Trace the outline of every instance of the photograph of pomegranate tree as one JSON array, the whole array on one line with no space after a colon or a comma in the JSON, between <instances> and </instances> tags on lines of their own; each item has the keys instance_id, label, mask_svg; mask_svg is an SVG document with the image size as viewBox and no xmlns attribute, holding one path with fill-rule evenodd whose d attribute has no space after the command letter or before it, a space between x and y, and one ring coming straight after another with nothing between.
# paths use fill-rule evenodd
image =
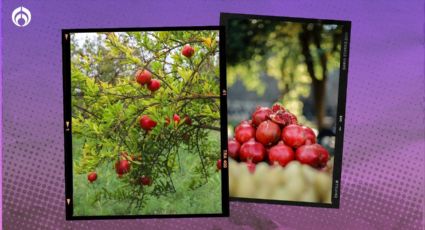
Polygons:
<instances>
[{"instance_id":1,"label":"photograph of pomegranate tree","mask_svg":"<svg viewBox=\"0 0 425 230\"><path fill-rule=\"evenodd\" d=\"M332 204L332 185L335 155L341 153L335 151L339 80L340 76L340 57L343 26L335 24L326 24L318 22L305 22L286 20L280 18L233 15L229 14L222 18L222 25L226 25L226 45L228 100L228 125L229 182L230 196L242 200L293 201L299 202Z\"/></svg>"},{"instance_id":2,"label":"photograph of pomegranate tree","mask_svg":"<svg viewBox=\"0 0 425 230\"><path fill-rule=\"evenodd\" d=\"M70 34L72 129L72 191L73 216L98 216L219 214L223 213L221 167L221 160L220 69L219 30L196 30L149 31L135 32L79 32Z\"/></svg>"}]
</instances>

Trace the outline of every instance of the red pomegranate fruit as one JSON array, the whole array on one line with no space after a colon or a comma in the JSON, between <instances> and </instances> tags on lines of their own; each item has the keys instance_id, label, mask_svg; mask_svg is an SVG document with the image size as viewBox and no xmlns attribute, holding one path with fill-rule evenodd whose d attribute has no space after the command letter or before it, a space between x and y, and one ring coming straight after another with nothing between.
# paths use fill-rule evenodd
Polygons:
<instances>
[{"instance_id":1,"label":"red pomegranate fruit","mask_svg":"<svg viewBox=\"0 0 425 230\"><path fill-rule=\"evenodd\" d=\"M254 127L247 121L242 121L235 129L235 137L238 142L241 143L241 144L246 142L252 138L254 138L256 132Z\"/></svg>"},{"instance_id":2,"label":"red pomegranate fruit","mask_svg":"<svg viewBox=\"0 0 425 230\"><path fill-rule=\"evenodd\" d=\"M269 115L272 114L272 110L270 108L266 107L262 107L258 106L252 115L252 123L256 126L258 127L263 121L267 120Z\"/></svg>"},{"instance_id":3,"label":"red pomegranate fruit","mask_svg":"<svg viewBox=\"0 0 425 230\"><path fill-rule=\"evenodd\" d=\"M290 125L286 126L282 131L281 139L283 140L285 144L293 148L297 148L305 144L306 138L305 133L302 127L298 125L294 124Z\"/></svg>"},{"instance_id":4,"label":"red pomegranate fruit","mask_svg":"<svg viewBox=\"0 0 425 230\"><path fill-rule=\"evenodd\" d=\"M227 149L228 147L228 152L229 156L236 160L239 158L239 153L241 145L240 144L237 140L233 138L228 140L228 144Z\"/></svg>"},{"instance_id":5,"label":"red pomegranate fruit","mask_svg":"<svg viewBox=\"0 0 425 230\"><path fill-rule=\"evenodd\" d=\"M282 125L280 126L285 126L287 124L287 120L284 115L284 112L280 111L276 111L276 112L269 115L270 120L277 124Z\"/></svg>"},{"instance_id":6,"label":"red pomegranate fruit","mask_svg":"<svg viewBox=\"0 0 425 230\"><path fill-rule=\"evenodd\" d=\"M240 149L240 153L239 156L241 161L246 161L254 163L256 163L260 162L265 158L266 150L263 145L259 142L255 141L255 139L253 138L243 144Z\"/></svg>"},{"instance_id":7,"label":"red pomegranate fruit","mask_svg":"<svg viewBox=\"0 0 425 230\"><path fill-rule=\"evenodd\" d=\"M306 140L305 144L315 144L317 142L315 133L314 132L311 128L304 126L302 126L303 129L305 134Z\"/></svg>"},{"instance_id":8,"label":"red pomegranate fruit","mask_svg":"<svg viewBox=\"0 0 425 230\"><path fill-rule=\"evenodd\" d=\"M149 84L151 82L152 74L147 70L138 70L136 73L136 80L139 84L144 85Z\"/></svg>"},{"instance_id":9,"label":"red pomegranate fruit","mask_svg":"<svg viewBox=\"0 0 425 230\"><path fill-rule=\"evenodd\" d=\"M295 156L298 161L303 164L307 164L315 168L320 169L326 166L327 162L328 161L330 156L328 151L322 146L318 144L312 144L310 145L306 145L302 146L296 150Z\"/></svg>"},{"instance_id":10,"label":"red pomegranate fruit","mask_svg":"<svg viewBox=\"0 0 425 230\"><path fill-rule=\"evenodd\" d=\"M287 111L287 112L284 113L285 116L287 120L287 124L298 124L298 122L297 117L293 114Z\"/></svg>"},{"instance_id":11,"label":"red pomegranate fruit","mask_svg":"<svg viewBox=\"0 0 425 230\"><path fill-rule=\"evenodd\" d=\"M142 177L141 175L140 182L143 186L144 185L150 186L152 183L152 179L151 181L150 177L146 176L143 175Z\"/></svg>"},{"instance_id":12,"label":"red pomegranate fruit","mask_svg":"<svg viewBox=\"0 0 425 230\"><path fill-rule=\"evenodd\" d=\"M191 58L193 55L195 51L193 47L192 47L188 44L184 45L184 46L181 53L183 53L181 54L188 58Z\"/></svg>"},{"instance_id":13,"label":"red pomegranate fruit","mask_svg":"<svg viewBox=\"0 0 425 230\"><path fill-rule=\"evenodd\" d=\"M281 131L279 125L269 120L266 120L261 123L258 127L256 131L256 140L266 146L270 146L274 144L279 140L281 133Z\"/></svg>"},{"instance_id":14,"label":"red pomegranate fruit","mask_svg":"<svg viewBox=\"0 0 425 230\"><path fill-rule=\"evenodd\" d=\"M281 140L278 144L269 149L268 154L268 158L270 165L280 164L282 167L286 166L289 162L295 159L295 155L294 152L291 147L288 146L283 143Z\"/></svg>"},{"instance_id":15,"label":"red pomegranate fruit","mask_svg":"<svg viewBox=\"0 0 425 230\"><path fill-rule=\"evenodd\" d=\"M256 164L255 164L251 162L246 162L247 167L249 172L252 173L254 173L256 168Z\"/></svg>"},{"instance_id":16,"label":"red pomegranate fruit","mask_svg":"<svg viewBox=\"0 0 425 230\"><path fill-rule=\"evenodd\" d=\"M271 120L276 123L281 125L284 126L291 124L298 124L297 119L295 115L291 113L286 111L287 112L282 111L278 111L270 115L269 116L270 120Z\"/></svg>"},{"instance_id":17,"label":"red pomegranate fruit","mask_svg":"<svg viewBox=\"0 0 425 230\"><path fill-rule=\"evenodd\" d=\"M184 121L187 125L191 125L192 123L192 122L191 118L187 115L185 115Z\"/></svg>"},{"instance_id":18,"label":"red pomegranate fruit","mask_svg":"<svg viewBox=\"0 0 425 230\"><path fill-rule=\"evenodd\" d=\"M151 92L155 92L156 91L160 88L161 84L159 80L155 79L152 79L148 84L148 88Z\"/></svg>"},{"instance_id":19,"label":"red pomegranate fruit","mask_svg":"<svg viewBox=\"0 0 425 230\"><path fill-rule=\"evenodd\" d=\"M121 176L126 173L130 171L130 163L126 160L120 160L115 163L115 167L116 173L120 176Z\"/></svg>"},{"instance_id":20,"label":"red pomegranate fruit","mask_svg":"<svg viewBox=\"0 0 425 230\"><path fill-rule=\"evenodd\" d=\"M173 119L175 123L179 123L180 121L180 116L178 114L174 114L173 117Z\"/></svg>"},{"instance_id":21,"label":"red pomegranate fruit","mask_svg":"<svg viewBox=\"0 0 425 230\"><path fill-rule=\"evenodd\" d=\"M221 170L222 166L222 160L220 159L218 159L216 164L217 170Z\"/></svg>"},{"instance_id":22,"label":"red pomegranate fruit","mask_svg":"<svg viewBox=\"0 0 425 230\"><path fill-rule=\"evenodd\" d=\"M90 173L89 173L87 177L89 182L91 183L95 181L97 178L97 173L96 172L92 172Z\"/></svg>"},{"instance_id":23,"label":"red pomegranate fruit","mask_svg":"<svg viewBox=\"0 0 425 230\"><path fill-rule=\"evenodd\" d=\"M146 115L142 115L139 122L140 122L140 127L145 130L148 131L152 130L157 124L157 123L148 116Z\"/></svg>"},{"instance_id":24,"label":"red pomegranate fruit","mask_svg":"<svg viewBox=\"0 0 425 230\"><path fill-rule=\"evenodd\" d=\"M275 103L274 105L273 103L272 109L271 109L273 113L280 111L284 112L286 111L284 107L279 103Z\"/></svg>"}]
</instances>

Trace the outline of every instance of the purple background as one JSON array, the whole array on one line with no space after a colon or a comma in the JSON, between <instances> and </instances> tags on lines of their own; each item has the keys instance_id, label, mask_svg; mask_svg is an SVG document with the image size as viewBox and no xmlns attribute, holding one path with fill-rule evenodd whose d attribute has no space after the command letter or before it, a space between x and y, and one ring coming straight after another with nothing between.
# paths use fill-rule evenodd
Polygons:
<instances>
[{"instance_id":1,"label":"purple background","mask_svg":"<svg viewBox=\"0 0 425 230\"><path fill-rule=\"evenodd\" d=\"M9 0L2 3L2 38L3 156L3 226L8 229L225 229L423 229L424 193L425 85L424 78L424 1L288 1L277 0L249 1L198 0L176 1L61 1ZM344 149L341 188L341 200L340 209L331 209L245 203L231 203L231 218L158 219L83 221L65 222L63 128L61 28L139 27L164 26L219 25L219 12L229 12L285 16L351 20L352 24ZM32 21L27 27L17 28L10 19L12 11L22 4L32 12Z\"/></svg>"}]
</instances>

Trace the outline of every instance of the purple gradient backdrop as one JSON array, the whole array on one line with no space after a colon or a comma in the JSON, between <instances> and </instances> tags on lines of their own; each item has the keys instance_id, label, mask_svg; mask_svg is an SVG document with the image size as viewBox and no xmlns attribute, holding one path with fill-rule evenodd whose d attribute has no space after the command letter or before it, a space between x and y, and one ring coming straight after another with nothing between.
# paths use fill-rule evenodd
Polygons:
<instances>
[{"instance_id":1,"label":"purple gradient backdrop","mask_svg":"<svg viewBox=\"0 0 425 230\"><path fill-rule=\"evenodd\" d=\"M2 45L3 149L3 226L8 229L225 229L422 229L424 205L425 100L424 59L424 1L281 1L276 0L252 1L195 0L177 1L70 1L36 0L18 1L2 1ZM245 203L231 203L231 218L156 219L128 220L81 221L65 222L62 79L61 28L84 28L219 25L219 12L225 12L351 20L352 26L342 179L340 209L331 209ZM32 12L32 21L26 28L17 28L10 20L11 11L22 4Z\"/></svg>"}]
</instances>

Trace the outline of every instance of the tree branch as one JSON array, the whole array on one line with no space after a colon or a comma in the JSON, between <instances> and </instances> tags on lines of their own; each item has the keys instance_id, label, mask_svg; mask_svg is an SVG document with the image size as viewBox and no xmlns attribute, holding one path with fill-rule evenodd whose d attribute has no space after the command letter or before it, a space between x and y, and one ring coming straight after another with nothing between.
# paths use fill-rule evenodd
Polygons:
<instances>
[{"instance_id":1,"label":"tree branch","mask_svg":"<svg viewBox=\"0 0 425 230\"><path fill-rule=\"evenodd\" d=\"M313 58L310 52L309 43L309 33L306 25L304 26L303 27L303 32L300 33L299 38L302 48L302 53L305 59L305 63L307 67L307 69L312 80L317 79L315 75L314 68Z\"/></svg>"},{"instance_id":2,"label":"tree branch","mask_svg":"<svg viewBox=\"0 0 425 230\"><path fill-rule=\"evenodd\" d=\"M196 95L194 96L184 96L176 98L174 101L193 100L196 99L220 99L220 96L218 95Z\"/></svg>"},{"instance_id":3,"label":"tree branch","mask_svg":"<svg viewBox=\"0 0 425 230\"><path fill-rule=\"evenodd\" d=\"M188 80L183 87L181 91L184 92L187 86L190 85L192 80L196 73L198 73L199 70L202 64L209 56L211 52L208 52L202 59L195 68L192 73Z\"/></svg>"},{"instance_id":4,"label":"tree branch","mask_svg":"<svg viewBox=\"0 0 425 230\"><path fill-rule=\"evenodd\" d=\"M102 94L106 95L110 95L120 97L120 99L136 99L149 98L153 98L153 96L151 95L127 95L117 94L106 92L102 92Z\"/></svg>"},{"instance_id":5,"label":"tree branch","mask_svg":"<svg viewBox=\"0 0 425 230\"><path fill-rule=\"evenodd\" d=\"M92 112L88 110L85 108L81 107L77 105L75 105L75 107L84 112L89 114L90 115L91 115L96 118L98 119L102 118Z\"/></svg>"}]
</instances>

